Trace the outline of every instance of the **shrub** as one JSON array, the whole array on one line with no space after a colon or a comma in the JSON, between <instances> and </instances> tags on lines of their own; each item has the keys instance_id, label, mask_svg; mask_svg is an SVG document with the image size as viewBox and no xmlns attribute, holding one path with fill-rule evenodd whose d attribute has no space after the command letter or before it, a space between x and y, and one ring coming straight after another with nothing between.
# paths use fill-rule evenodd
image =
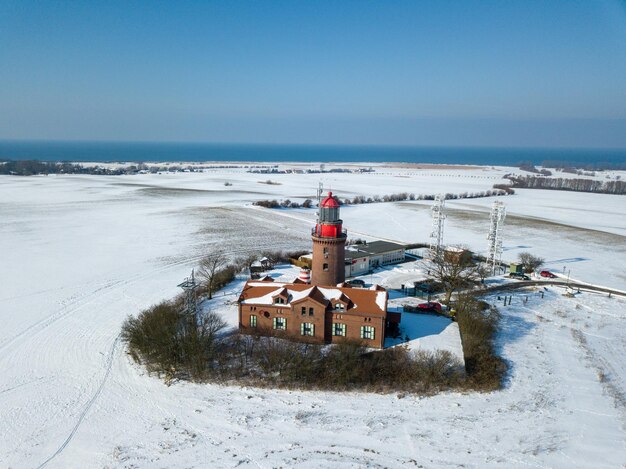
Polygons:
<instances>
[{"instance_id":1,"label":"shrub","mask_svg":"<svg viewBox=\"0 0 626 469\"><path fill-rule=\"evenodd\" d=\"M142 312L136 317L129 317L122 326L122 340L127 343L129 352L133 359L144 364L149 372L165 373L168 379L187 375L196 380L206 376L217 350L216 343L217 334L225 327L225 323L219 315L210 311L201 316L197 325L193 323L193 317L183 313L180 305L175 302L162 302Z\"/></svg>"},{"instance_id":2,"label":"shrub","mask_svg":"<svg viewBox=\"0 0 626 469\"><path fill-rule=\"evenodd\" d=\"M466 384L472 389L489 391L500 389L502 385L502 381L507 368L505 363L495 352L494 339L500 317L496 309L490 307L485 303L469 295L464 295L459 298L456 316L461 336L465 361L465 367L468 380Z\"/></svg>"}]
</instances>

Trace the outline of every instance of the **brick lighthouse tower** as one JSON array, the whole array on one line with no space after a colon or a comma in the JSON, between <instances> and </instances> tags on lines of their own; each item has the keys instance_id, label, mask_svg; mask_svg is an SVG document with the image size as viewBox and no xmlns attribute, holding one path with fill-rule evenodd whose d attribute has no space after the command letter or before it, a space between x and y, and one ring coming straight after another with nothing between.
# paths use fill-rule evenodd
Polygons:
<instances>
[{"instance_id":1,"label":"brick lighthouse tower","mask_svg":"<svg viewBox=\"0 0 626 469\"><path fill-rule=\"evenodd\" d=\"M342 228L342 222L340 218L338 201L332 195L332 191L325 197L320 204L317 223L312 233L313 249L312 260L311 285L334 286L345 281L345 246L347 235L346 231Z\"/></svg>"}]
</instances>

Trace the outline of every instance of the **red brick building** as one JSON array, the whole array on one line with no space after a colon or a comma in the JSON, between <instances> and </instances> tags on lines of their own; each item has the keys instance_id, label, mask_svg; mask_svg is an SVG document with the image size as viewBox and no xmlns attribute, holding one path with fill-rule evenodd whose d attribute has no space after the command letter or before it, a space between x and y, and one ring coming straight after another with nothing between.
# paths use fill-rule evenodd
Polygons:
<instances>
[{"instance_id":1,"label":"red brick building","mask_svg":"<svg viewBox=\"0 0 626 469\"><path fill-rule=\"evenodd\" d=\"M339 202L330 193L320 204L317 223L312 232L313 252L310 284L306 283L306 276L291 283L274 282L270 277L259 280L251 280L246 283L238 299L239 327L242 332L249 333L256 331L263 334L284 333L303 341L317 343L330 343L348 339L360 340L370 347L383 348L386 329L390 322L400 323L400 314L387 312L388 291L378 285L370 288L352 288L345 284L345 245L347 233L339 216Z\"/></svg>"},{"instance_id":2,"label":"red brick building","mask_svg":"<svg viewBox=\"0 0 626 469\"><path fill-rule=\"evenodd\" d=\"M251 333L255 331L262 333L284 332L293 337L298 337L304 341L315 343L331 343L346 339L362 340L368 347L383 348L387 315L387 306L388 294L384 288L376 286L369 289L345 287L326 287L310 285L303 283L279 283L267 279L263 281L247 281L239 298L239 325L242 332Z\"/></svg>"}]
</instances>

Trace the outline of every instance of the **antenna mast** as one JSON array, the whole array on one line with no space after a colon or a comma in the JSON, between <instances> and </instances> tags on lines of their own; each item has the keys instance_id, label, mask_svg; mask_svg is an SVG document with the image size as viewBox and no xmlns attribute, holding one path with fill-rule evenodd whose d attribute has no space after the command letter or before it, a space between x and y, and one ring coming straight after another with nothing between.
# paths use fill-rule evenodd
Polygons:
<instances>
[{"instance_id":1,"label":"antenna mast","mask_svg":"<svg viewBox=\"0 0 626 469\"><path fill-rule=\"evenodd\" d=\"M432 230L430 236L431 240L430 245L431 258L435 259L440 255L443 245L443 234L445 215L445 198L443 194L439 194L435 196L434 203L431 209L432 223Z\"/></svg>"},{"instance_id":2,"label":"antenna mast","mask_svg":"<svg viewBox=\"0 0 626 469\"><path fill-rule=\"evenodd\" d=\"M502 233L504 222L506 215L506 210L504 204L500 201L494 201L490 215L490 228L488 236L488 248L487 265L490 270L492 275L495 275L501 264L502 246Z\"/></svg>"},{"instance_id":3,"label":"antenna mast","mask_svg":"<svg viewBox=\"0 0 626 469\"><path fill-rule=\"evenodd\" d=\"M197 309L196 294L196 290L198 286L195 280L194 270L192 268L191 276L187 278L181 283L177 286L182 288L185 293L185 303L184 314L189 316L193 316L194 324L197 325Z\"/></svg>"},{"instance_id":4,"label":"antenna mast","mask_svg":"<svg viewBox=\"0 0 626 469\"><path fill-rule=\"evenodd\" d=\"M323 192L323 183L320 181L318 185L317 194L317 204L318 208L317 213L317 220L319 223L319 221L321 217L321 199Z\"/></svg>"}]
</instances>

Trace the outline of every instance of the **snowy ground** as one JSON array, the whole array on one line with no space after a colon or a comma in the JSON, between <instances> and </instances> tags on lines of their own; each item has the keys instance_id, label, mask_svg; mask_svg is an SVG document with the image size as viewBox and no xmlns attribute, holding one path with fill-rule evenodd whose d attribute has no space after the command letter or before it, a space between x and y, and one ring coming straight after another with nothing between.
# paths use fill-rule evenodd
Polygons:
<instances>
[{"instance_id":1,"label":"snowy ground","mask_svg":"<svg viewBox=\"0 0 626 469\"><path fill-rule=\"evenodd\" d=\"M376 395L274 391L180 383L168 387L129 360L117 338L123 318L177 292L176 286L205 251L218 243L234 254L259 248L306 247L312 211L268 211L249 207L251 200L313 195L320 175L271 175L283 185L258 184L268 175L251 175L239 170L221 170L210 173L111 177L69 176L0 179L0 312L2 323L0 330L0 467L148 467L268 467L300 465L306 467L497 467L619 467L626 464L625 400L626 374L625 300L590 294L567 299L551 289L544 298L521 292L503 312L503 327L498 346L512 367L505 391L488 394L446 394L428 398ZM513 222L505 240L506 256L524 248L545 256L557 271L571 265L572 277L624 289L626 212L621 197L521 190L517 196L503 198ZM509 169L426 170L385 168L385 174L333 175L324 183L339 192L363 194L454 192L489 189ZM342 212L348 230L365 236L424 242L429 232L428 205L416 202L349 207ZM485 240L481 230L492 198L448 203L459 211L449 216L446 233L450 241L482 246ZM218 300L225 309L236 292L232 290Z\"/></svg>"}]
</instances>

